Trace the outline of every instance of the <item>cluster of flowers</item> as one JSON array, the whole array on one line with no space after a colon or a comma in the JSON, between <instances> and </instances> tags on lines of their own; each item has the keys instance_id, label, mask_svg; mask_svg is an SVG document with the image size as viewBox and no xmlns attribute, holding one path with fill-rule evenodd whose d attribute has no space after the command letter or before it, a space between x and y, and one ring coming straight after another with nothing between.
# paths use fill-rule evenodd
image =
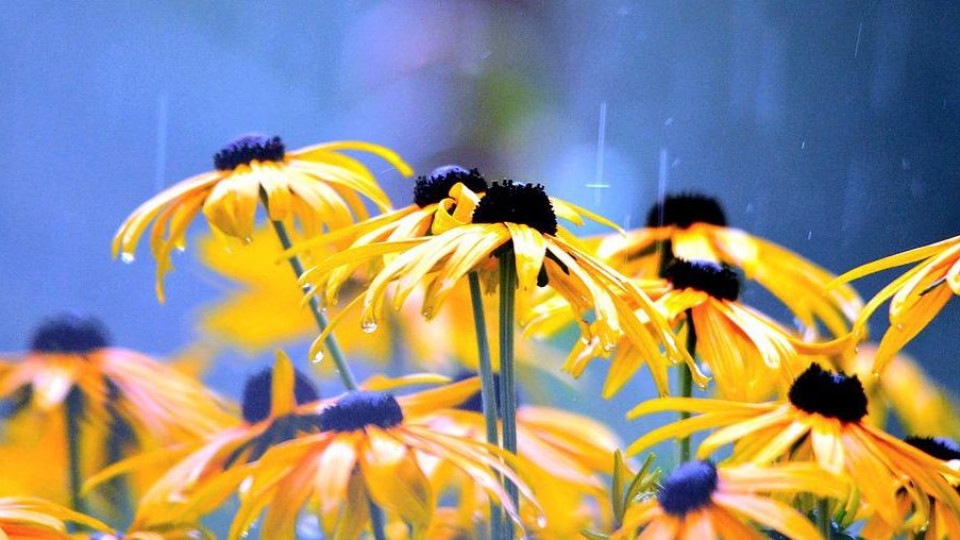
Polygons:
<instances>
[{"instance_id":1,"label":"cluster of flowers","mask_svg":"<svg viewBox=\"0 0 960 540\"><path fill-rule=\"evenodd\" d=\"M248 379L238 408L196 381L207 353L191 350L175 363L162 363L113 345L98 321L74 316L52 318L37 329L28 352L0 362L1 428L0 538L194 538L212 536L201 520L223 507L232 509L229 537L293 538L312 534L324 538L760 538L773 533L798 538L923 536L960 539L960 448L947 437L960 435L960 422L950 400L900 351L960 289L960 237L877 261L837 277L777 245L729 226L718 202L700 195L670 195L652 207L645 227L629 232L580 207L548 196L543 186L506 180L489 183L478 170L448 165L416 179L413 205L395 210L367 167L344 151L372 152L408 177L414 173L395 153L373 144L340 141L288 152L279 138L247 134L214 155L215 170L183 181L144 203L121 225L113 244L114 256L130 262L148 227L161 302L173 249L184 250L188 226L201 211L212 227L200 250L204 263L247 287L203 313L202 328L235 346L257 351L319 333L301 367L339 375L345 392L328 399L281 349L272 367ZM640 436L621 453L619 440L598 421L555 408L519 404L518 395L543 389L552 351L532 340L514 340L515 326L527 337L550 338L575 327L579 335L561 368L578 378L597 358L609 361L602 396L612 399L646 365L661 396L639 403L629 417L674 410L681 418ZM758 283L786 306L797 322L792 329L739 300L743 279ZM922 260L865 304L847 283L866 274ZM677 440L678 463L668 474L655 467L652 453L637 468L634 456L667 439ZM890 298L890 326L876 349L864 344L869 317ZM386 359L394 377L377 374L358 383L348 359ZM615 229L605 236L578 238L558 221L582 225L586 218ZM917 435L900 440L882 430L891 408L904 429ZM694 452L690 436L710 430ZM260 205L270 225L255 225ZM383 213L369 217L369 202ZM341 293L351 300L336 308Z\"/></svg>"}]
</instances>

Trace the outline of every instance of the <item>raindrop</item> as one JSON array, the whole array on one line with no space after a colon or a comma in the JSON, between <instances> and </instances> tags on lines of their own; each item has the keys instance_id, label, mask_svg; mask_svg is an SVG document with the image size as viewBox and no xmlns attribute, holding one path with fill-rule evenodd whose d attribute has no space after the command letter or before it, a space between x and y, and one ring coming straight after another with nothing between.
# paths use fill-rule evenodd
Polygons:
<instances>
[{"instance_id":1,"label":"raindrop","mask_svg":"<svg viewBox=\"0 0 960 540\"><path fill-rule=\"evenodd\" d=\"M251 244L253 240L252 237L248 236L242 239L243 244L247 245Z\"/></svg>"},{"instance_id":2,"label":"raindrop","mask_svg":"<svg viewBox=\"0 0 960 540\"><path fill-rule=\"evenodd\" d=\"M904 325L901 323L897 323L896 325L896 329L899 331L901 331L904 329Z\"/></svg>"},{"instance_id":3,"label":"raindrop","mask_svg":"<svg viewBox=\"0 0 960 540\"><path fill-rule=\"evenodd\" d=\"M133 253L127 252L123 252L120 257L120 258L123 263L130 264L134 262L135 261L135 257Z\"/></svg>"},{"instance_id":4,"label":"raindrop","mask_svg":"<svg viewBox=\"0 0 960 540\"><path fill-rule=\"evenodd\" d=\"M809 230L807 236L807 240L811 240L812 236L812 230Z\"/></svg>"},{"instance_id":5,"label":"raindrop","mask_svg":"<svg viewBox=\"0 0 960 540\"><path fill-rule=\"evenodd\" d=\"M547 521L546 517L542 515L538 517L537 521L538 527L542 528L546 527L547 523Z\"/></svg>"},{"instance_id":6,"label":"raindrop","mask_svg":"<svg viewBox=\"0 0 960 540\"><path fill-rule=\"evenodd\" d=\"M175 246L175 251L178 253L184 253L186 250L186 246L182 245L179 245Z\"/></svg>"},{"instance_id":7,"label":"raindrop","mask_svg":"<svg viewBox=\"0 0 960 540\"><path fill-rule=\"evenodd\" d=\"M364 333L372 333L376 331L378 327L377 323L374 321L365 321L361 323L361 328Z\"/></svg>"},{"instance_id":8,"label":"raindrop","mask_svg":"<svg viewBox=\"0 0 960 540\"><path fill-rule=\"evenodd\" d=\"M323 361L324 357L324 353L322 351L318 351L314 356L311 363L318 364Z\"/></svg>"}]
</instances>

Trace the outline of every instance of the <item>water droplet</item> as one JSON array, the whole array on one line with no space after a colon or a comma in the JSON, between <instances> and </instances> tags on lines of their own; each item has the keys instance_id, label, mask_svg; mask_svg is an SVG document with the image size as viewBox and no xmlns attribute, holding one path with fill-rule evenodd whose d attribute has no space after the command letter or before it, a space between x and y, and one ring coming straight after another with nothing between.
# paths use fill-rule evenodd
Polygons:
<instances>
[{"instance_id":1,"label":"water droplet","mask_svg":"<svg viewBox=\"0 0 960 540\"><path fill-rule=\"evenodd\" d=\"M904 329L904 325L901 323L897 323L896 325L896 329L899 331L901 331Z\"/></svg>"},{"instance_id":2,"label":"water droplet","mask_svg":"<svg viewBox=\"0 0 960 540\"><path fill-rule=\"evenodd\" d=\"M242 239L243 244L247 245L251 244L253 240L252 237L248 236Z\"/></svg>"},{"instance_id":3,"label":"water droplet","mask_svg":"<svg viewBox=\"0 0 960 540\"><path fill-rule=\"evenodd\" d=\"M175 246L175 251L179 253L184 253L186 250L186 246L182 245L179 245Z\"/></svg>"},{"instance_id":4,"label":"water droplet","mask_svg":"<svg viewBox=\"0 0 960 540\"><path fill-rule=\"evenodd\" d=\"M434 309L425 307L421 311L421 315L425 318L430 320L433 316L433 310Z\"/></svg>"},{"instance_id":5,"label":"water droplet","mask_svg":"<svg viewBox=\"0 0 960 540\"><path fill-rule=\"evenodd\" d=\"M859 354L860 350L860 348L859 346L855 346L854 348L854 352L855 354Z\"/></svg>"},{"instance_id":6,"label":"water droplet","mask_svg":"<svg viewBox=\"0 0 960 540\"><path fill-rule=\"evenodd\" d=\"M612 343L611 343L604 344L603 349L604 353L609 353L613 351L615 348L615 344Z\"/></svg>"},{"instance_id":7,"label":"water droplet","mask_svg":"<svg viewBox=\"0 0 960 540\"><path fill-rule=\"evenodd\" d=\"M537 521L538 527L542 528L546 527L547 523L547 521L546 517L542 515L538 517Z\"/></svg>"},{"instance_id":8,"label":"water droplet","mask_svg":"<svg viewBox=\"0 0 960 540\"><path fill-rule=\"evenodd\" d=\"M324 355L323 351L318 351L314 356L312 360L312 363L317 364L323 361L324 357Z\"/></svg>"},{"instance_id":9,"label":"water droplet","mask_svg":"<svg viewBox=\"0 0 960 540\"><path fill-rule=\"evenodd\" d=\"M127 252L123 252L120 256L120 258L123 263L130 264L134 262L135 261L135 257L133 253Z\"/></svg>"},{"instance_id":10,"label":"water droplet","mask_svg":"<svg viewBox=\"0 0 960 540\"><path fill-rule=\"evenodd\" d=\"M378 327L377 323L374 321L365 321L361 323L361 328L364 333L372 333L376 331Z\"/></svg>"}]
</instances>

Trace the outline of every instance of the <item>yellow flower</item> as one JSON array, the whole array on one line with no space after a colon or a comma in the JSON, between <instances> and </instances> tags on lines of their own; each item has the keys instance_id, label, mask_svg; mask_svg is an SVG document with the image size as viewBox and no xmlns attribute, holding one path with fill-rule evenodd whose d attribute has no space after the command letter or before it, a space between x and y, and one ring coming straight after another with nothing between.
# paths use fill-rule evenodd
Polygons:
<instances>
[{"instance_id":1,"label":"yellow flower","mask_svg":"<svg viewBox=\"0 0 960 540\"><path fill-rule=\"evenodd\" d=\"M755 281L768 290L792 311L798 320L808 329L815 330L819 319L836 338L844 335L862 307L862 302L854 290L847 286L828 289L827 285L833 279L833 275L789 250L735 228L728 227L725 214L717 201L701 195L681 194L668 196L649 211L646 228L631 231L625 236L611 236L601 241L597 251L600 257L631 277L656 277L659 266L673 257L689 260L702 260L726 264L743 270L746 279Z\"/></svg>"},{"instance_id":2,"label":"yellow flower","mask_svg":"<svg viewBox=\"0 0 960 540\"><path fill-rule=\"evenodd\" d=\"M929 519L910 519L911 502L905 489L898 492L897 509L906 526L894 527L873 515L861 531L861 536L865 538L892 538L905 530L923 534L923 538L940 540L960 538L960 516L935 499L930 499ZM936 459L950 463L954 467L960 467L960 446L953 440L938 438L907 437L904 441Z\"/></svg>"},{"instance_id":3,"label":"yellow flower","mask_svg":"<svg viewBox=\"0 0 960 540\"><path fill-rule=\"evenodd\" d=\"M719 395L726 399L755 402L767 398L777 389L786 390L806 364L799 356L842 350L848 341L842 340L832 344L805 343L794 337L785 329L758 311L738 302L740 287L740 277L728 268L708 261L689 261L675 258L662 272L672 287L658 298L657 305L662 306L670 321L684 320L687 332L693 331L697 352L708 366L716 382ZM666 373L662 373L663 381L666 385Z\"/></svg>"},{"instance_id":4,"label":"yellow flower","mask_svg":"<svg viewBox=\"0 0 960 540\"><path fill-rule=\"evenodd\" d=\"M887 285L870 300L857 318L852 331L858 337L865 337L867 322L874 312L884 303L892 298L889 310L890 326L882 338L874 360L873 370L878 373L883 371L896 352L917 335L942 309L952 294L960 294L960 235L943 241L897 254L863 265L836 278L834 284L843 284L879 271L920 261L917 265Z\"/></svg>"},{"instance_id":5,"label":"yellow flower","mask_svg":"<svg viewBox=\"0 0 960 540\"><path fill-rule=\"evenodd\" d=\"M150 237L151 250L157 261L157 295L163 301L163 276L171 269L170 254L173 248L184 249L186 230L195 216L202 210L214 232L245 240L252 237L258 201L263 198L269 218L276 221L297 220L305 236L313 236L327 229L342 228L368 216L361 195L371 200L383 211L390 207L388 199L364 165L339 151L350 150L370 152L386 160L407 177L412 170L392 151L377 145L351 141L325 143L287 152L280 138L254 134L243 136L230 143L214 156L215 169L182 181L145 202L131 214L118 230L113 241L113 255L132 260L140 238L150 223L154 223Z\"/></svg>"},{"instance_id":6,"label":"yellow flower","mask_svg":"<svg viewBox=\"0 0 960 540\"><path fill-rule=\"evenodd\" d=\"M870 420L880 427L884 427L887 410L895 414L899 423L907 432L927 436L945 436L960 439L960 412L955 397L947 393L945 389L931 380L915 360L904 354L896 354L881 375L875 376L872 371L877 350L874 345L862 344L857 347L857 353L848 357L844 365L845 371L859 376L870 399Z\"/></svg>"},{"instance_id":7,"label":"yellow flower","mask_svg":"<svg viewBox=\"0 0 960 540\"><path fill-rule=\"evenodd\" d=\"M627 509L622 526L612 537L616 540L634 539L657 540L720 538L733 540L767 538L749 525L748 521L776 531L789 538L818 540L822 537L806 517L788 504L766 494L781 493L791 496L806 492L829 498L844 498L847 494L847 487L828 474L809 464L792 463L763 468L751 465L717 466L708 461L691 461L681 465L664 479L658 496L638 502Z\"/></svg>"},{"instance_id":8,"label":"yellow flower","mask_svg":"<svg viewBox=\"0 0 960 540\"><path fill-rule=\"evenodd\" d=\"M66 522L71 522L93 529L105 532L111 530L108 526L95 519L44 500L32 497L2 497L0 501L0 538L12 540L68 540L73 537L67 533ZM6 466L4 473L12 467Z\"/></svg>"},{"instance_id":9,"label":"yellow flower","mask_svg":"<svg viewBox=\"0 0 960 540\"><path fill-rule=\"evenodd\" d=\"M421 286L426 288L421 310L424 318L431 319L468 272L479 271L489 285L496 274L496 259L505 249L512 249L516 257L516 272L519 289L529 295L539 286L549 285L568 301L576 313L584 341L596 343L597 355L610 352L624 333L643 355L666 362L660 348L664 347L668 358L693 362L684 349L679 346L666 321L646 295L631 282L587 252L573 235L557 223L558 216L582 223L581 215L602 220L584 210L547 196L542 186L506 181L492 185L473 212L472 221L427 238L375 243L342 252L326 259L305 274L304 279L314 290L323 288L327 304L333 304L344 278L353 272L343 268L357 268L384 255L394 255L376 275L365 293L353 301L354 306L362 301L361 327L370 332L376 330L388 291L392 289L393 308L400 309L410 295ZM325 333L315 341L312 353L317 353L325 338ZM643 322L633 313L637 308L644 313L648 320ZM327 332L335 326L338 320L332 320Z\"/></svg>"},{"instance_id":10,"label":"yellow flower","mask_svg":"<svg viewBox=\"0 0 960 540\"><path fill-rule=\"evenodd\" d=\"M523 404L517 409L518 453L525 459L524 475L537 498L540 508L521 504L521 515L528 530L533 531L537 538L575 538L584 528L601 528L611 518L596 511L605 501L605 482L600 475L612 475L611 456L619 446L619 441L609 428L590 418L557 409ZM436 412L428 424L434 429L468 440L486 441L486 434L480 394L476 393L453 410ZM463 522L469 522L485 515L487 508L482 490L469 479L457 478L457 473L449 467L436 467L429 475L435 485L461 484L459 511L464 515ZM499 395L499 379L495 376L495 395Z\"/></svg>"},{"instance_id":11,"label":"yellow flower","mask_svg":"<svg viewBox=\"0 0 960 540\"><path fill-rule=\"evenodd\" d=\"M197 439L232 423L232 417L223 401L197 381L168 366L133 351L110 346L106 331L98 321L71 316L63 316L44 322L34 335L30 351L0 363L0 399L11 399L17 404L6 420L7 436L23 446L0 449L0 456L19 456L20 465L5 471L0 480L0 491L15 493L33 485L52 501L67 503L67 422L79 422L81 469L85 477L110 464L143 449ZM68 409L80 417L69 419ZM49 484L41 479L51 477Z\"/></svg>"},{"instance_id":12,"label":"yellow flower","mask_svg":"<svg viewBox=\"0 0 960 540\"><path fill-rule=\"evenodd\" d=\"M688 436L695 432L722 426L699 445L697 456L702 459L726 444L735 443L732 460L736 462L749 462L759 465L779 460L817 463L821 468L835 475L846 473L856 485L865 503L887 523L894 526L898 524L896 495L906 478L912 486L908 492L915 506L922 512L927 506L927 496L933 497L955 512L960 512L960 497L946 478L958 479L958 473L944 463L862 421L867 413L867 398L859 379L825 371L814 363L791 385L788 401L751 404L726 401L683 398L659 398L641 404L630 412L630 417L668 410L703 414L650 431L630 446L628 455L668 438Z\"/></svg>"},{"instance_id":13,"label":"yellow flower","mask_svg":"<svg viewBox=\"0 0 960 540\"><path fill-rule=\"evenodd\" d=\"M419 463L433 459L454 466L486 488L491 495L504 500L509 511L517 518L497 478L501 474L520 482L498 449L433 431L423 420L439 409L454 406L477 391L476 379L394 398L384 391L359 390L331 400L317 401L317 394L303 375L297 374L286 355L279 353L273 369L252 379L244 390L244 424L211 437L204 445L167 450L183 458L141 497L133 527L141 529L191 525L236 493L242 502L231 526L229 538L241 537L266 508L262 528L273 538L293 538L298 514L305 505L318 509L326 534L355 539L369 524L367 498L414 527L415 537L420 537L430 522L437 499ZM103 472L93 483L144 465L161 455L157 454L131 459ZM363 385L368 388L384 388L392 385L376 379Z\"/></svg>"}]
</instances>

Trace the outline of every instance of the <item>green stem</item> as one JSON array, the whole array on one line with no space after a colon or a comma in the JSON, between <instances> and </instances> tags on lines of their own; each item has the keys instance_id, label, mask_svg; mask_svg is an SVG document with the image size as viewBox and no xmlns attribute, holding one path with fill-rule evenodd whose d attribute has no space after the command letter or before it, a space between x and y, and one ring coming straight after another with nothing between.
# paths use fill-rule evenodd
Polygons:
<instances>
[{"instance_id":1,"label":"green stem","mask_svg":"<svg viewBox=\"0 0 960 540\"><path fill-rule=\"evenodd\" d=\"M356 390L358 386L355 378L335 337L330 333L326 339L326 345L335 364L344 386L349 390ZM321 332L327 328L328 322L317 295L311 294L309 300L309 305L312 313ZM270 220L282 246L285 251L292 247L292 243L283 221ZM298 281L305 271L304 267L298 256L292 254L289 258L289 262ZM261 198L265 208L268 208L268 201L265 193L261 189ZM305 294L309 291L309 286L304 286L303 290Z\"/></svg>"},{"instance_id":2,"label":"green stem","mask_svg":"<svg viewBox=\"0 0 960 540\"><path fill-rule=\"evenodd\" d=\"M692 374L689 367L685 364L681 364L679 369L680 391L682 397L691 397L693 391ZM688 330L686 348L691 357L695 359L697 343L697 335L693 320L692 312L689 308L686 312L686 321ZM691 457L691 442L689 436L678 439L678 464L688 462ZM687 419L692 415L688 412L680 412L680 420Z\"/></svg>"},{"instance_id":3,"label":"green stem","mask_svg":"<svg viewBox=\"0 0 960 540\"><path fill-rule=\"evenodd\" d=\"M487 443L492 445L499 446L496 388L490 353L479 274L475 270L468 274L476 336L481 384L481 396L482 408L485 421ZM490 500L490 528L492 536L496 537L500 531L502 516L501 507L496 501Z\"/></svg>"},{"instance_id":4,"label":"green stem","mask_svg":"<svg viewBox=\"0 0 960 540\"><path fill-rule=\"evenodd\" d=\"M80 423L83 413L83 397L79 388L75 385L69 392L65 401L66 438L67 438L69 470L71 505L72 509L81 513L87 513L86 505L81 493L83 481L81 467L81 438Z\"/></svg>"},{"instance_id":5,"label":"green stem","mask_svg":"<svg viewBox=\"0 0 960 540\"><path fill-rule=\"evenodd\" d=\"M499 260L500 282L500 335L500 401L502 413L503 449L517 455L516 416L516 386L514 368L514 317L516 282L515 255L511 249L501 255ZM519 497L517 485L504 478L505 488L515 508L518 508ZM514 539L514 528L511 519L504 519L504 539Z\"/></svg>"},{"instance_id":6,"label":"green stem","mask_svg":"<svg viewBox=\"0 0 960 540\"><path fill-rule=\"evenodd\" d=\"M818 510L817 517L818 527L822 537L825 540L830 540L832 536L831 522L829 508L829 500L824 498L818 501Z\"/></svg>"},{"instance_id":7,"label":"green stem","mask_svg":"<svg viewBox=\"0 0 960 540\"><path fill-rule=\"evenodd\" d=\"M382 509L378 507L368 495L367 499L368 499L370 519L371 527L375 540L386 540L387 538L385 531L385 517Z\"/></svg>"}]
</instances>

